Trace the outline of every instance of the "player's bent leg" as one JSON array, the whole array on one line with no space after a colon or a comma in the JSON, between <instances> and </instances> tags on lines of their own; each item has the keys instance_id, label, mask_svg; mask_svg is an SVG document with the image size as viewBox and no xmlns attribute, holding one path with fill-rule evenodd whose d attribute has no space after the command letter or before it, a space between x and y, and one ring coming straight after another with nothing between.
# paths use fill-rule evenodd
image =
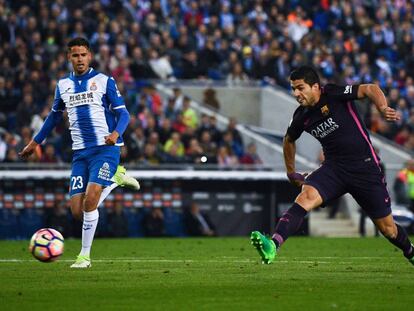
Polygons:
<instances>
[{"instance_id":1,"label":"player's bent leg","mask_svg":"<svg viewBox=\"0 0 414 311\"><path fill-rule=\"evenodd\" d=\"M268 264L275 260L277 253L277 251L286 240L290 236L298 231L304 219L308 212L322 204L323 200L318 191L313 187L309 185L304 185L302 188L302 192L299 194L291 208L284 212L282 216L279 220L276 226L275 231L271 239L256 231L251 232L251 240L252 244L258 251L263 263Z\"/></svg>"},{"instance_id":2,"label":"player's bent leg","mask_svg":"<svg viewBox=\"0 0 414 311\"><path fill-rule=\"evenodd\" d=\"M409 239L405 229L398 224L395 223L391 214L387 216L382 218L377 219L373 219L373 221L377 227L381 232L392 244L396 246L403 251L404 256L408 259L410 263L414 265L414 246Z\"/></svg>"},{"instance_id":3,"label":"player's bent leg","mask_svg":"<svg viewBox=\"0 0 414 311\"><path fill-rule=\"evenodd\" d=\"M287 238L297 232L302 224L304 218L308 212L322 204L323 200L317 189L312 186L308 185L304 185L300 194L299 194L291 208L284 212L282 216L279 220L276 226L274 236L273 234L272 238L278 249L287 239Z\"/></svg>"}]
</instances>

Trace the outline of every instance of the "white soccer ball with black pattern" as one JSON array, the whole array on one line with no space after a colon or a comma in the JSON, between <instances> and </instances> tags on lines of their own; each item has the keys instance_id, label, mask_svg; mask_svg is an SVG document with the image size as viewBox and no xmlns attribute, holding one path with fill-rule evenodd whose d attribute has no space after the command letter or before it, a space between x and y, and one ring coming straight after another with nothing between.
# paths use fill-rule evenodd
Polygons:
<instances>
[{"instance_id":1,"label":"white soccer ball with black pattern","mask_svg":"<svg viewBox=\"0 0 414 311\"><path fill-rule=\"evenodd\" d=\"M38 260L44 262L50 262L55 261L63 254L64 248L64 239L61 233L54 229L48 228L44 228L35 232L32 237L30 241L29 248L30 253Z\"/></svg>"}]
</instances>

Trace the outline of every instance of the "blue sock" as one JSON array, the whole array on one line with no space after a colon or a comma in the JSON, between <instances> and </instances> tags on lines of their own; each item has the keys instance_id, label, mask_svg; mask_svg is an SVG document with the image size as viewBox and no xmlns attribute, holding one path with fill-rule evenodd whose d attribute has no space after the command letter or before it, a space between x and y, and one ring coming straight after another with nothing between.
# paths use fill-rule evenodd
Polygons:
<instances>
[{"instance_id":1,"label":"blue sock","mask_svg":"<svg viewBox=\"0 0 414 311\"><path fill-rule=\"evenodd\" d=\"M307 214L307 211L297 203L294 203L291 208L284 212L282 216L279 220L276 226L274 236L273 234L272 239L275 243L278 249L287 239L287 238L297 232L302 224L304 218Z\"/></svg>"}]
</instances>

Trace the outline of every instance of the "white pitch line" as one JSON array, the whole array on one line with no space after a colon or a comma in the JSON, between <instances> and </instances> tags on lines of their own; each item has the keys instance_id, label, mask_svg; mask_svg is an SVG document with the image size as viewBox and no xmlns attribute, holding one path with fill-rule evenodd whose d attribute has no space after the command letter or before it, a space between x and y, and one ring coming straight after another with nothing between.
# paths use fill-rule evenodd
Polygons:
<instances>
[{"instance_id":1,"label":"white pitch line","mask_svg":"<svg viewBox=\"0 0 414 311\"><path fill-rule=\"evenodd\" d=\"M255 263L259 260L245 259L225 258L219 259L202 260L182 259L169 259L147 258L105 258L93 260L93 262L102 263L118 262L121 263L230 263L228 264L237 263ZM321 264L329 264L333 263L338 264L353 264L352 260L369 260L384 259L384 257L347 257L343 258L337 257L306 257L310 260L297 260L294 258L287 260L276 260L275 263L284 263ZM14 263L37 262L33 259L0 258L0 263ZM73 262L73 259L62 259L58 262ZM346 259L349 261L338 261L338 259ZM330 259L336 261L325 261Z\"/></svg>"}]
</instances>

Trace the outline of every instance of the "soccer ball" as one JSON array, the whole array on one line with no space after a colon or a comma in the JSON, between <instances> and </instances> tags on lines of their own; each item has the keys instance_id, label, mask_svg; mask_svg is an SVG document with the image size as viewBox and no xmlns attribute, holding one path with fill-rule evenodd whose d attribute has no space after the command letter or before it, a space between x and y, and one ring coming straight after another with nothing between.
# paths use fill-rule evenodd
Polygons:
<instances>
[{"instance_id":1,"label":"soccer ball","mask_svg":"<svg viewBox=\"0 0 414 311\"><path fill-rule=\"evenodd\" d=\"M48 228L43 228L34 233L30 241L29 248L30 253L38 260L44 262L51 262L56 260L63 254L64 248L64 239L60 232L54 229Z\"/></svg>"}]
</instances>

